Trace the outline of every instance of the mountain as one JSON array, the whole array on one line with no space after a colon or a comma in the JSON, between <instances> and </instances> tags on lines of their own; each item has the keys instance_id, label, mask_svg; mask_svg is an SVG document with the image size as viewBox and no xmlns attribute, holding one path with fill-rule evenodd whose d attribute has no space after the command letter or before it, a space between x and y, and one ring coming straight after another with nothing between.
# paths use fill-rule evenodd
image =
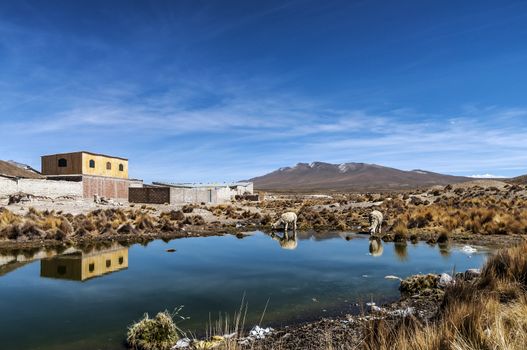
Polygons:
<instances>
[{"instance_id":1,"label":"mountain","mask_svg":"<svg viewBox=\"0 0 527 350\"><path fill-rule=\"evenodd\" d=\"M523 185L527 185L527 174L525 175L519 176L511 179L507 182L510 182L516 184Z\"/></svg>"},{"instance_id":2,"label":"mountain","mask_svg":"<svg viewBox=\"0 0 527 350\"><path fill-rule=\"evenodd\" d=\"M250 179L254 184L255 189L288 191L333 190L397 190L448 184L471 181L471 178L447 175L421 170L405 171L373 164L355 163L332 164L322 162L300 163L295 166L282 168L268 174Z\"/></svg>"}]
</instances>

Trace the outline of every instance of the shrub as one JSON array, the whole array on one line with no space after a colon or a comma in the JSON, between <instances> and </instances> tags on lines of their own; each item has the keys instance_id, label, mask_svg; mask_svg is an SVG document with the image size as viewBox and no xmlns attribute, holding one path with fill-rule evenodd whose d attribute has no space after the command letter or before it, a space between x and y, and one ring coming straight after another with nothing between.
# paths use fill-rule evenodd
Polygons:
<instances>
[{"instance_id":1,"label":"shrub","mask_svg":"<svg viewBox=\"0 0 527 350\"><path fill-rule=\"evenodd\" d=\"M394 235L394 241L397 242L405 242L407 239L408 232L408 228L407 227L403 221L397 221L394 225L392 229L392 231Z\"/></svg>"},{"instance_id":2,"label":"shrub","mask_svg":"<svg viewBox=\"0 0 527 350\"><path fill-rule=\"evenodd\" d=\"M179 334L178 329L173 319L172 314L167 311L159 312L153 319L149 318L148 314L144 315L143 319L131 325L128 330L127 337L127 343L131 348L139 350L168 350L172 348L179 338Z\"/></svg>"}]
</instances>

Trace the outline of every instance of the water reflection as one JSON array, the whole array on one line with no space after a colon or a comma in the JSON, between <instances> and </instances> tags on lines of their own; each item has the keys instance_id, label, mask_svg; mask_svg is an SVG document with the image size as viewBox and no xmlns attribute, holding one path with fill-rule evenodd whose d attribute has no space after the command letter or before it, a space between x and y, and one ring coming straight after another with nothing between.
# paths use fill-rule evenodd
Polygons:
<instances>
[{"instance_id":1,"label":"water reflection","mask_svg":"<svg viewBox=\"0 0 527 350\"><path fill-rule=\"evenodd\" d=\"M408 258L407 242L397 242L395 243L394 244L394 250L395 254L399 261L406 261Z\"/></svg>"},{"instance_id":2,"label":"water reflection","mask_svg":"<svg viewBox=\"0 0 527 350\"><path fill-rule=\"evenodd\" d=\"M340 232L338 235L343 239L347 241L349 241L356 237L356 234L348 232Z\"/></svg>"},{"instance_id":3,"label":"water reflection","mask_svg":"<svg viewBox=\"0 0 527 350\"><path fill-rule=\"evenodd\" d=\"M0 252L0 276L5 275L36 260L48 258L51 258L60 254L66 254L75 252L78 249L71 247L68 248L62 247L52 248L45 249L41 248L27 249L4 250Z\"/></svg>"},{"instance_id":4,"label":"water reflection","mask_svg":"<svg viewBox=\"0 0 527 350\"><path fill-rule=\"evenodd\" d=\"M77 251L72 253L60 255L50 259L42 259L40 266L40 277L63 279L79 281L83 281L117 271L128 268L128 248L115 243L112 247L98 248L93 248L83 251Z\"/></svg>"},{"instance_id":5,"label":"water reflection","mask_svg":"<svg viewBox=\"0 0 527 350\"><path fill-rule=\"evenodd\" d=\"M383 245L380 239L378 238L373 238L370 240L369 247L369 251L372 256L377 257L382 255L383 253Z\"/></svg>"},{"instance_id":6,"label":"water reflection","mask_svg":"<svg viewBox=\"0 0 527 350\"><path fill-rule=\"evenodd\" d=\"M31 257L44 257L44 262L35 261L0 278L1 317L0 322L2 349L52 350L63 349L122 349L123 330L146 311L153 312L185 304L185 316L191 317L182 325L191 332L203 332L203 325L209 323L209 315L239 309L241 295L245 294L253 307L249 309L246 324L257 324L268 300L272 300L265 316L268 323L283 324L308 320L355 310L355 302L372 300L379 303L399 298L398 284L383 277L396 274L402 278L418 273L434 273L451 272L454 265L458 271L481 266L486 254L481 248L469 258L453 242L450 258L441 258L438 250L421 243L407 246L409 260L402 263L397 260L391 246L393 242L370 241L368 234L341 235L337 232L325 233L299 232L295 235L270 238L269 234L253 233L241 241L229 235L222 237L195 237L175 240L169 247L177 247L177 254L165 254L168 244L158 239L144 248L137 243L128 249L118 246L70 248L63 252L42 250L24 253L0 251L0 261L9 261L11 267L24 262ZM91 276L70 272L68 268L82 270L90 258L98 262L103 278L85 279L85 283L75 282ZM105 256L110 257L110 269L119 265L118 254L121 248L125 267L132 258L134 262L126 271L108 274ZM46 274L46 264L50 264L49 276L54 279L38 277ZM297 247L292 251L283 251L279 246Z\"/></svg>"},{"instance_id":7,"label":"water reflection","mask_svg":"<svg viewBox=\"0 0 527 350\"><path fill-rule=\"evenodd\" d=\"M291 250L297 249L298 243L297 235L296 230L292 235L287 233L288 232L283 233L281 236L273 232L272 232L268 235L274 240L278 241L279 244L282 249Z\"/></svg>"},{"instance_id":8,"label":"water reflection","mask_svg":"<svg viewBox=\"0 0 527 350\"><path fill-rule=\"evenodd\" d=\"M451 253L451 249L449 241L444 243L438 243L439 251L442 257L446 258L450 257Z\"/></svg>"}]
</instances>

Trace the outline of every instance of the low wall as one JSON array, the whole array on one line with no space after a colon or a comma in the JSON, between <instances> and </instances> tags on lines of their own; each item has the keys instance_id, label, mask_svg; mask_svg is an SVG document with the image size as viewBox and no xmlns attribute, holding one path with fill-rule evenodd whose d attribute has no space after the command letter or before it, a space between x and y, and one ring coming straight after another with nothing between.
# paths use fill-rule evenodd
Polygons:
<instances>
[{"instance_id":1,"label":"low wall","mask_svg":"<svg viewBox=\"0 0 527 350\"><path fill-rule=\"evenodd\" d=\"M144 187L140 188L130 187L129 190L129 203L140 203L159 204L170 203L170 188L166 187Z\"/></svg>"},{"instance_id":2,"label":"low wall","mask_svg":"<svg viewBox=\"0 0 527 350\"><path fill-rule=\"evenodd\" d=\"M9 179L11 178L0 177L0 198L7 197L12 194L18 192L18 184L17 180Z\"/></svg>"},{"instance_id":3,"label":"low wall","mask_svg":"<svg viewBox=\"0 0 527 350\"><path fill-rule=\"evenodd\" d=\"M0 197L6 197L17 192L21 192L37 196L55 198L65 196L78 197L82 197L83 190L81 182L63 181L53 181L42 179L12 179L0 177Z\"/></svg>"}]
</instances>

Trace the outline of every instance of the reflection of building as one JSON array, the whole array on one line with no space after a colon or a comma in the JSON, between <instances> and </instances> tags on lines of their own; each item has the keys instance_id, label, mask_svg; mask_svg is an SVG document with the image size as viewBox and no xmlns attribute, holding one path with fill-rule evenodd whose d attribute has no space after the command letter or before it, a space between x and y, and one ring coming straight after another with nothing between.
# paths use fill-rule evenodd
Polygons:
<instances>
[{"instance_id":1,"label":"reflection of building","mask_svg":"<svg viewBox=\"0 0 527 350\"><path fill-rule=\"evenodd\" d=\"M96 250L90 253L77 252L58 256L51 259L45 259L41 260L41 277L55 278L80 281L84 281L88 279L124 269L128 268L128 248L119 246L118 247L102 250Z\"/></svg>"}]
</instances>

